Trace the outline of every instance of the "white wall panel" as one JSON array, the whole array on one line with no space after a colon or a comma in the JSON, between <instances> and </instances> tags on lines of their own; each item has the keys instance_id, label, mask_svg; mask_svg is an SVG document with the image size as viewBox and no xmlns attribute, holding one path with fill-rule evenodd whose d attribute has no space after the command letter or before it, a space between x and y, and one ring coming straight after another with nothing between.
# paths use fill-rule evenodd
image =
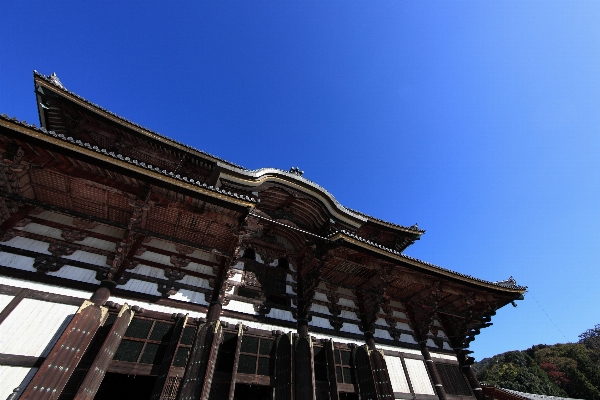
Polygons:
<instances>
[{"instance_id":1,"label":"white wall panel","mask_svg":"<svg viewBox=\"0 0 600 400\"><path fill-rule=\"evenodd\" d=\"M332 329L332 327L330 323L327 319L319 317L313 316L311 321L309 321L309 325L327 329Z\"/></svg>"},{"instance_id":2,"label":"white wall panel","mask_svg":"<svg viewBox=\"0 0 600 400\"><path fill-rule=\"evenodd\" d=\"M405 358L404 360L406 365L410 381L412 385L413 389L416 394L426 394L435 395L434 390L429 378L424 361L420 360L412 359Z\"/></svg>"},{"instance_id":3,"label":"white wall panel","mask_svg":"<svg viewBox=\"0 0 600 400\"><path fill-rule=\"evenodd\" d=\"M448 360L457 361L457 357L454 355L445 354L430 352L431 357L434 357Z\"/></svg>"},{"instance_id":4,"label":"white wall panel","mask_svg":"<svg viewBox=\"0 0 600 400\"><path fill-rule=\"evenodd\" d=\"M110 300L121 305L125 303L131 306L138 306L146 310L156 311L168 314L179 313L189 314L190 317L197 318L205 317L206 313L184 310L180 308L163 306L162 305L129 299L114 296L116 297L111 296Z\"/></svg>"},{"instance_id":5,"label":"white wall panel","mask_svg":"<svg viewBox=\"0 0 600 400\"><path fill-rule=\"evenodd\" d=\"M23 299L0 326L0 353L14 354L30 356L46 356L79 307L30 299Z\"/></svg>"},{"instance_id":6,"label":"white wall panel","mask_svg":"<svg viewBox=\"0 0 600 400\"><path fill-rule=\"evenodd\" d=\"M188 270L208 275L213 276L215 276L212 267L197 263L191 261L185 269Z\"/></svg>"},{"instance_id":7,"label":"white wall panel","mask_svg":"<svg viewBox=\"0 0 600 400\"><path fill-rule=\"evenodd\" d=\"M34 262L33 258L7 253L0 253L0 265L22 270L34 272L38 271L33 267Z\"/></svg>"},{"instance_id":8,"label":"white wall panel","mask_svg":"<svg viewBox=\"0 0 600 400\"><path fill-rule=\"evenodd\" d=\"M131 279L124 285L119 285L118 288L121 289L128 290L140 293L144 293L159 296L162 294L157 290L158 286L156 283L148 282L135 279Z\"/></svg>"},{"instance_id":9,"label":"white wall panel","mask_svg":"<svg viewBox=\"0 0 600 400\"><path fill-rule=\"evenodd\" d=\"M426 345L431 348L436 348L438 347L432 339L427 339Z\"/></svg>"},{"instance_id":10,"label":"white wall panel","mask_svg":"<svg viewBox=\"0 0 600 400\"><path fill-rule=\"evenodd\" d=\"M401 333L399 340L406 343L417 344L413 336L405 333Z\"/></svg>"},{"instance_id":11,"label":"white wall panel","mask_svg":"<svg viewBox=\"0 0 600 400\"><path fill-rule=\"evenodd\" d=\"M165 279L164 272L164 270L158 268L152 267L143 264L139 264L129 271L136 274L150 277L157 278Z\"/></svg>"},{"instance_id":12,"label":"white wall panel","mask_svg":"<svg viewBox=\"0 0 600 400\"><path fill-rule=\"evenodd\" d=\"M73 217L68 216L61 214L56 213L49 211L43 211L43 212L37 215L35 215L35 217L46 220L74 227L73 221Z\"/></svg>"},{"instance_id":13,"label":"white wall panel","mask_svg":"<svg viewBox=\"0 0 600 400\"><path fill-rule=\"evenodd\" d=\"M243 313L248 314L255 315L259 314L254 310L254 307L252 303L248 303L235 300L230 300L229 304L228 305L223 307L225 309Z\"/></svg>"},{"instance_id":14,"label":"white wall panel","mask_svg":"<svg viewBox=\"0 0 600 400\"><path fill-rule=\"evenodd\" d=\"M393 340L393 339L387 330L379 329L375 329L374 336L380 338L391 340Z\"/></svg>"},{"instance_id":15,"label":"white wall panel","mask_svg":"<svg viewBox=\"0 0 600 400\"><path fill-rule=\"evenodd\" d=\"M340 331L345 332L360 334L362 334L362 333L358 327L357 325L344 322L340 330Z\"/></svg>"},{"instance_id":16,"label":"white wall panel","mask_svg":"<svg viewBox=\"0 0 600 400\"><path fill-rule=\"evenodd\" d=\"M50 237L57 239L62 240L62 235L61 237L62 230L44 225L39 224L35 223L29 223L24 227L20 229L24 231ZM18 229L20 228L16 228L14 229Z\"/></svg>"},{"instance_id":17,"label":"white wall panel","mask_svg":"<svg viewBox=\"0 0 600 400\"><path fill-rule=\"evenodd\" d=\"M348 299L344 298L340 298L338 302L339 305L352 308L358 308L355 304L353 300Z\"/></svg>"},{"instance_id":18,"label":"white wall panel","mask_svg":"<svg viewBox=\"0 0 600 400\"><path fill-rule=\"evenodd\" d=\"M347 319L359 321L359 319L356 313L352 311L345 310L341 310L340 316Z\"/></svg>"},{"instance_id":19,"label":"white wall panel","mask_svg":"<svg viewBox=\"0 0 600 400\"><path fill-rule=\"evenodd\" d=\"M443 342L443 349L453 351L453 350L450 346L448 342Z\"/></svg>"},{"instance_id":20,"label":"white wall panel","mask_svg":"<svg viewBox=\"0 0 600 400\"><path fill-rule=\"evenodd\" d=\"M176 282L178 282L192 286L209 289L210 288L208 280L203 278L198 277L189 275L186 275L182 280L178 281Z\"/></svg>"},{"instance_id":21,"label":"white wall panel","mask_svg":"<svg viewBox=\"0 0 600 400\"><path fill-rule=\"evenodd\" d=\"M155 253L151 251L146 251L141 254L142 255L137 256L137 258L165 265L166 266L172 266L171 262L170 261L170 257L162 254Z\"/></svg>"},{"instance_id":22,"label":"white wall panel","mask_svg":"<svg viewBox=\"0 0 600 400\"><path fill-rule=\"evenodd\" d=\"M123 238L124 234L124 230L119 228L114 227L101 224L98 224L93 228L89 230L89 231L112 237L119 238Z\"/></svg>"},{"instance_id":23,"label":"white wall panel","mask_svg":"<svg viewBox=\"0 0 600 400\"><path fill-rule=\"evenodd\" d=\"M44 254L52 254L48 251L49 243L44 242L31 239L19 236L15 236L15 237L4 243L9 246L18 248L32 251Z\"/></svg>"},{"instance_id":24,"label":"white wall panel","mask_svg":"<svg viewBox=\"0 0 600 400\"><path fill-rule=\"evenodd\" d=\"M10 286L24 288L62 295L76 297L84 299L88 299L92 294L92 292L77 290L59 286L55 286L46 284L29 281L13 278L2 276L0 276L0 284L8 285Z\"/></svg>"},{"instance_id":25,"label":"white wall panel","mask_svg":"<svg viewBox=\"0 0 600 400\"><path fill-rule=\"evenodd\" d=\"M208 305L204 293L200 293L191 291L186 289L180 289L175 295L169 296L170 299L187 302L191 303L204 305ZM178 312L183 312L182 310Z\"/></svg>"},{"instance_id":26,"label":"white wall panel","mask_svg":"<svg viewBox=\"0 0 600 400\"><path fill-rule=\"evenodd\" d=\"M292 286L288 285L286 285L286 294L290 294L294 295L296 294L293 290Z\"/></svg>"},{"instance_id":27,"label":"white wall panel","mask_svg":"<svg viewBox=\"0 0 600 400\"><path fill-rule=\"evenodd\" d=\"M100 284L100 282L96 278L96 271L90 270L68 265L64 265L59 271L53 272L49 272L47 275L59 277L87 283Z\"/></svg>"},{"instance_id":28,"label":"white wall panel","mask_svg":"<svg viewBox=\"0 0 600 400\"><path fill-rule=\"evenodd\" d=\"M158 239L154 238L153 238L149 241L151 242L146 243L148 246L153 247L167 251L175 253L178 253L176 249L176 247L173 243Z\"/></svg>"},{"instance_id":29,"label":"white wall panel","mask_svg":"<svg viewBox=\"0 0 600 400\"><path fill-rule=\"evenodd\" d=\"M114 252L116 251L116 243L109 241L89 236L84 239L84 240L76 242L83 245L107 251Z\"/></svg>"},{"instance_id":30,"label":"white wall panel","mask_svg":"<svg viewBox=\"0 0 600 400\"><path fill-rule=\"evenodd\" d=\"M84 262L90 264L106 267L107 265L107 257L103 255L88 252L80 250L76 250L74 253L68 256L64 256L63 258L76 261Z\"/></svg>"},{"instance_id":31,"label":"white wall panel","mask_svg":"<svg viewBox=\"0 0 600 400\"><path fill-rule=\"evenodd\" d=\"M408 318L405 313L395 310L393 310L392 313L393 316L399 318L403 319L408 320Z\"/></svg>"},{"instance_id":32,"label":"white wall panel","mask_svg":"<svg viewBox=\"0 0 600 400\"><path fill-rule=\"evenodd\" d=\"M263 330L268 331L272 331L277 330L282 331L286 333L291 331L296 332L296 329L291 329L288 327L279 326L256 322L250 321L240 320L232 318L226 317L221 317L220 320L227 323L231 324L236 325L240 323L251 328Z\"/></svg>"},{"instance_id":33,"label":"white wall panel","mask_svg":"<svg viewBox=\"0 0 600 400\"><path fill-rule=\"evenodd\" d=\"M401 359L399 357L389 356L385 356L385 360L390 378L392 387L394 392L406 393L410 393L410 389L404 370Z\"/></svg>"},{"instance_id":34,"label":"white wall panel","mask_svg":"<svg viewBox=\"0 0 600 400\"><path fill-rule=\"evenodd\" d=\"M15 388L20 387L22 392L23 390L31 380L39 368L31 368L8 366L0 366L0 399L5 399L12 393Z\"/></svg>"},{"instance_id":35,"label":"white wall panel","mask_svg":"<svg viewBox=\"0 0 600 400\"><path fill-rule=\"evenodd\" d=\"M396 324L396 328L404 330L411 331L412 333L412 330L408 324L403 322L397 322Z\"/></svg>"},{"instance_id":36,"label":"white wall panel","mask_svg":"<svg viewBox=\"0 0 600 400\"><path fill-rule=\"evenodd\" d=\"M331 315L331 314L326 306L318 304L312 304L310 310L310 311L327 315Z\"/></svg>"},{"instance_id":37,"label":"white wall panel","mask_svg":"<svg viewBox=\"0 0 600 400\"><path fill-rule=\"evenodd\" d=\"M11 302L14 297L15 296L9 295L0 294L0 312ZM1 396L0 398L1 400Z\"/></svg>"},{"instance_id":38,"label":"white wall panel","mask_svg":"<svg viewBox=\"0 0 600 400\"><path fill-rule=\"evenodd\" d=\"M329 301L327 298L326 294L320 292L316 292L314 297L314 301L315 300L326 302L330 302Z\"/></svg>"},{"instance_id":39,"label":"white wall panel","mask_svg":"<svg viewBox=\"0 0 600 400\"><path fill-rule=\"evenodd\" d=\"M265 316L277 319L282 320L293 322L295 322L295 320L291 312L286 310L283 310L272 308L269 313Z\"/></svg>"}]
</instances>

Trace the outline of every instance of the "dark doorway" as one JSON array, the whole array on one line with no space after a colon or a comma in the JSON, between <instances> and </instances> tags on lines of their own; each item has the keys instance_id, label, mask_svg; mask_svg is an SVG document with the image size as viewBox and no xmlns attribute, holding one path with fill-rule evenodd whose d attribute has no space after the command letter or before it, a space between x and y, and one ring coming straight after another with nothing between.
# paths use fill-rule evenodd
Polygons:
<instances>
[{"instance_id":1,"label":"dark doorway","mask_svg":"<svg viewBox=\"0 0 600 400\"><path fill-rule=\"evenodd\" d=\"M267 386L248 385L236 383L235 388L234 396L234 400L272 400L273 396L271 387Z\"/></svg>"},{"instance_id":2,"label":"dark doorway","mask_svg":"<svg viewBox=\"0 0 600 400\"><path fill-rule=\"evenodd\" d=\"M358 400L359 398L357 393L339 393L339 399L342 400Z\"/></svg>"},{"instance_id":3,"label":"dark doorway","mask_svg":"<svg viewBox=\"0 0 600 400\"><path fill-rule=\"evenodd\" d=\"M154 385L156 381L157 377L138 375L128 375L112 373L107 373L94 399L97 400L146 400L150 399Z\"/></svg>"}]
</instances>

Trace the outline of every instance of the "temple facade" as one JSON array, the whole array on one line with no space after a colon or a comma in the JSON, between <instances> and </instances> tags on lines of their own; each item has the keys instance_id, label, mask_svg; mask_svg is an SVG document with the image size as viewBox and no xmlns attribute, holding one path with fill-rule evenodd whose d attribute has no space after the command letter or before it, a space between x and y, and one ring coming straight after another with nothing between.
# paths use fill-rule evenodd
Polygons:
<instances>
[{"instance_id":1,"label":"temple facade","mask_svg":"<svg viewBox=\"0 0 600 400\"><path fill-rule=\"evenodd\" d=\"M0 399L191 399L230 400L234 399L329 400L358 399L485 399L471 367L469 344L500 308L522 298L525 289L512 279L494 283L456 272L402 254L425 232L417 226L399 226L344 207L325 189L303 177L300 169L247 169L168 138L125 119L67 90L56 77L34 73L34 86L41 127L0 115L0 395Z\"/></svg>"}]
</instances>

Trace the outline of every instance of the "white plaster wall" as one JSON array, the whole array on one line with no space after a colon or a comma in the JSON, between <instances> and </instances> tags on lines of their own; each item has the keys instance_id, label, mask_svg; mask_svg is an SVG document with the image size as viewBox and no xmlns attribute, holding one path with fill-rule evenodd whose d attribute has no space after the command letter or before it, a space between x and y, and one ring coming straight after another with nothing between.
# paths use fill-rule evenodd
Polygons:
<instances>
[{"instance_id":1,"label":"white plaster wall","mask_svg":"<svg viewBox=\"0 0 600 400\"><path fill-rule=\"evenodd\" d=\"M23 299L0 326L0 353L34 356L46 356L79 307L30 299Z\"/></svg>"},{"instance_id":2,"label":"white plaster wall","mask_svg":"<svg viewBox=\"0 0 600 400\"><path fill-rule=\"evenodd\" d=\"M106 256L88 252L80 250L76 250L74 253L68 256L64 256L63 258L75 261L78 261L100 266L107 267L107 258Z\"/></svg>"},{"instance_id":3,"label":"white plaster wall","mask_svg":"<svg viewBox=\"0 0 600 400\"><path fill-rule=\"evenodd\" d=\"M0 274L0 284L29 289L41 291L51 293L58 294L75 297L83 299L88 299L92 294L92 292L85 291L72 289L60 286L56 286L24 280L2 276Z\"/></svg>"},{"instance_id":4,"label":"white plaster wall","mask_svg":"<svg viewBox=\"0 0 600 400\"><path fill-rule=\"evenodd\" d=\"M414 339L413 336L405 333L401 333L399 340L402 342L414 344L418 344L417 343Z\"/></svg>"},{"instance_id":5,"label":"white plaster wall","mask_svg":"<svg viewBox=\"0 0 600 400\"><path fill-rule=\"evenodd\" d=\"M438 347L432 339L428 339L426 343L427 346L430 347L436 348Z\"/></svg>"},{"instance_id":6,"label":"white plaster wall","mask_svg":"<svg viewBox=\"0 0 600 400\"><path fill-rule=\"evenodd\" d=\"M153 251L146 251L141 254L142 255L136 256L136 257L140 259L149 261L161 264L168 266L173 266L170 261L170 257L168 256L152 252Z\"/></svg>"},{"instance_id":7,"label":"white plaster wall","mask_svg":"<svg viewBox=\"0 0 600 400\"><path fill-rule=\"evenodd\" d=\"M109 300L122 305L122 304L126 303L131 306L138 306L146 310L156 311L168 314L179 313L187 314L191 317L196 318L201 318L206 316L206 313L184 310L179 308L163 306L161 305L128 299L117 297L112 295Z\"/></svg>"},{"instance_id":8,"label":"white plaster wall","mask_svg":"<svg viewBox=\"0 0 600 400\"><path fill-rule=\"evenodd\" d=\"M9 295L0 294L0 312L11 302L14 297L15 296ZM1 400L1 396L0 398Z\"/></svg>"},{"instance_id":9,"label":"white plaster wall","mask_svg":"<svg viewBox=\"0 0 600 400\"><path fill-rule=\"evenodd\" d=\"M12 254L8 253L0 252L0 265L1 265L13 268L27 271L36 272L37 270L33 268L34 260L33 258Z\"/></svg>"},{"instance_id":10,"label":"white plaster wall","mask_svg":"<svg viewBox=\"0 0 600 400\"><path fill-rule=\"evenodd\" d=\"M251 303L242 302L237 300L230 300L229 304L228 305L223 307L225 309L243 313L248 314L255 315L259 314L254 310L253 304Z\"/></svg>"},{"instance_id":11,"label":"white plaster wall","mask_svg":"<svg viewBox=\"0 0 600 400\"><path fill-rule=\"evenodd\" d=\"M448 343L449 342L443 342L443 349L452 351L453 350Z\"/></svg>"},{"instance_id":12,"label":"white plaster wall","mask_svg":"<svg viewBox=\"0 0 600 400\"><path fill-rule=\"evenodd\" d=\"M62 230L55 228L35 223L32 222L21 228L16 227L16 229L41 235L46 236L57 239L62 240L62 235L61 237Z\"/></svg>"},{"instance_id":13,"label":"white plaster wall","mask_svg":"<svg viewBox=\"0 0 600 400\"><path fill-rule=\"evenodd\" d=\"M186 275L184 278L179 281L176 282L178 282L192 286L209 289L210 288L208 280L203 278L198 277L189 275Z\"/></svg>"},{"instance_id":14,"label":"white plaster wall","mask_svg":"<svg viewBox=\"0 0 600 400\"><path fill-rule=\"evenodd\" d=\"M354 302L353 300L348 299L344 298L340 298L338 302L339 305L351 308L358 308Z\"/></svg>"},{"instance_id":15,"label":"white plaster wall","mask_svg":"<svg viewBox=\"0 0 600 400\"><path fill-rule=\"evenodd\" d=\"M55 272L51 272L47 273L47 275L59 277L87 283L100 284L100 282L96 278L96 271L90 270L68 265L65 265L59 270Z\"/></svg>"},{"instance_id":16,"label":"white plaster wall","mask_svg":"<svg viewBox=\"0 0 600 400\"><path fill-rule=\"evenodd\" d=\"M274 308L272 308L269 313L265 316L277 319L282 320L293 322L295 322L295 320L291 312L286 310L282 310Z\"/></svg>"},{"instance_id":17,"label":"white plaster wall","mask_svg":"<svg viewBox=\"0 0 600 400\"><path fill-rule=\"evenodd\" d=\"M291 285L286 285L286 294L292 294L292 295L296 294L293 290Z\"/></svg>"},{"instance_id":18,"label":"white plaster wall","mask_svg":"<svg viewBox=\"0 0 600 400\"><path fill-rule=\"evenodd\" d=\"M404 371L400 357L389 356L385 356L385 360L390 377L392 386L394 392L410 393L410 389L407 378Z\"/></svg>"},{"instance_id":19,"label":"white plaster wall","mask_svg":"<svg viewBox=\"0 0 600 400\"><path fill-rule=\"evenodd\" d=\"M396 324L396 328L404 330L411 331L412 333L412 330L408 324L403 322L397 322Z\"/></svg>"},{"instance_id":20,"label":"white plaster wall","mask_svg":"<svg viewBox=\"0 0 600 400\"><path fill-rule=\"evenodd\" d=\"M146 245L153 247L171 252L177 253L176 247L173 243L158 239L154 238L152 238Z\"/></svg>"},{"instance_id":21,"label":"white plaster wall","mask_svg":"<svg viewBox=\"0 0 600 400\"><path fill-rule=\"evenodd\" d=\"M91 247L100 249L112 252L116 252L116 243L93 237L89 236L84 239L84 240L75 242L76 243Z\"/></svg>"},{"instance_id":22,"label":"white plaster wall","mask_svg":"<svg viewBox=\"0 0 600 400\"><path fill-rule=\"evenodd\" d=\"M117 238L121 239L124 235L125 230L118 228L101 224L97 224L94 228L88 230L91 232L99 233L100 234Z\"/></svg>"},{"instance_id":23,"label":"white plaster wall","mask_svg":"<svg viewBox=\"0 0 600 400\"><path fill-rule=\"evenodd\" d=\"M310 311L313 312L327 315L331 315L331 314L326 306L318 304L314 304L314 302L311 306Z\"/></svg>"},{"instance_id":24,"label":"white plaster wall","mask_svg":"<svg viewBox=\"0 0 600 400\"><path fill-rule=\"evenodd\" d=\"M329 302L326 295L325 294L320 292L316 292L314 297L314 301L315 300L326 302Z\"/></svg>"},{"instance_id":25,"label":"white plaster wall","mask_svg":"<svg viewBox=\"0 0 600 400\"><path fill-rule=\"evenodd\" d=\"M434 390L429 378L424 361L420 360L412 359L405 358L404 360L406 365L410 381L412 385L413 389L416 394L424 394L435 395Z\"/></svg>"},{"instance_id":26,"label":"white plaster wall","mask_svg":"<svg viewBox=\"0 0 600 400\"><path fill-rule=\"evenodd\" d=\"M48 251L49 243L44 242L31 239L19 236L15 236L15 237L4 243L9 246L18 248L32 251L44 254L52 254Z\"/></svg>"},{"instance_id":27,"label":"white plaster wall","mask_svg":"<svg viewBox=\"0 0 600 400\"><path fill-rule=\"evenodd\" d=\"M356 313L352 311L345 310L341 310L340 316L343 318L349 319L352 320L359 321L359 319Z\"/></svg>"},{"instance_id":28,"label":"white plaster wall","mask_svg":"<svg viewBox=\"0 0 600 400\"><path fill-rule=\"evenodd\" d=\"M73 221L73 217L68 216L61 214L56 213L49 211L44 211L39 214L34 216L38 218L70 226L74 227Z\"/></svg>"},{"instance_id":29,"label":"white plaster wall","mask_svg":"<svg viewBox=\"0 0 600 400\"><path fill-rule=\"evenodd\" d=\"M170 299L182 301L191 303L204 305L208 305L208 302L206 301L205 294L191 291L186 289L180 289L175 295L169 296ZM177 312L181 312L185 313L182 309Z\"/></svg>"},{"instance_id":30,"label":"white plaster wall","mask_svg":"<svg viewBox=\"0 0 600 400\"><path fill-rule=\"evenodd\" d=\"M184 269L204 274L206 275L215 276L212 267L211 267L201 264L193 262L190 262L186 268Z\"/></svg>"},{"instance_id":31,"label":"white plaster wall","mask_svg":"<svg viewBox=\"0 0 600 400\"><path fill-rule=\"evenodd\" d=\"M453 355L445 354L430 352L431 357L434 357L448 360L457 361L457 357Z\"/></svg>"},{"instance_id":32,"label":"white plaster wall","mask_svg":"<svg viewBox=\"0 0 600 400\"><path fill-rule=\"evenodd\" d=\"M362 333L358 327L357 325L344 322L340 330L340 331L345 332L358 334L362 334Z\"/></svg>"},{"instance_id":33,"label":"white plaster wall","mask_svg":"<svg viewBox=\"0 0 600 400\"><path fill-rule=\"evenodd\" d=\"M380 338L391 340L393 340L393 339L387 330L377 329L375 329L374 336Z\"/></svg>"},{"instance_id":34,"label":"white plaster wall","mask_svg":"<svg viewBox=\"0 0 600 400\"><path fill-rule=\"evenodd\" d=\"M22 392L23 390L31 380L39 368L29 368L9 366L0 366L0 399L5 399L12 393L15 388L20 387Z\"/></svg>"},{"instance_id":35,"label":"white plaster wall","mask_svg":"<svg viewBox=\"0 0 600 400\"><path fill-rule=\"evenodd\" d=\"M408 320L408 319L405 313L395 310L393 310L392 313L393 316L399 318L403 319Z\"/></svg>"},{"instance_id":36,"label":"white plaster wall","mask_svg":"<svg viewBox=\"0 0 600 400\"><path fill-rule=\"evenodd\" d=\"M309 321L309 326L314 326L327 329L332 329L332 327L328 320L324 318L313 316L311 321Z\"/></svg>"},{"instance_id":37,"label":"white plaster wall","mask_svg":"<svg viewBox=\"0 0 600 400\"><path fill-rule=\"evenodd\" d=\"M161 293L157 291L158 285L155 283L148 282L135 279L131 279L124 285L119 285L118 288L121 289L158 296L161 296Z\"/></svg>"},{"instance_id":38,"label":"white plaster wall","mask_svg":"<svg viewBox=\"0 0 600 400\"><path fill-rule=\"evenodd\" d=\"M266 331L272 331L277 330L282 331L286 333L291 331L295 332L295 329L291 330L289 327L285 327L256 322L250 321L244 321L232 318L226 317L221 317L220 319L221 321L236 325L240 323L251 328L258 329Z\"/></svg>"},{"instance_id":39,"label":"white plaster wall","mask_svg":"<svg viewBox=\"0 0 600 400\"><path fill-rule=\"evenodd\" d=\"M166 279L164 275L164 270L157 268L145 265L146 264L139 264L129 271L129 272L145 276L157 278Z\"/></svg>"}]
</instances>

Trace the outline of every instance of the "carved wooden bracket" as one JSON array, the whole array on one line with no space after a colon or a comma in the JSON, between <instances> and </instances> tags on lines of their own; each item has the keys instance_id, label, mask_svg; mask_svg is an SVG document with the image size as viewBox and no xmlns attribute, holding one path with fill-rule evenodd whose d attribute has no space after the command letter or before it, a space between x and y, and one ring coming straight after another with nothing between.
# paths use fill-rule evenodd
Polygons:
<instances>
[{"instance_id":1,"label":"carved wooden bracket","mask_svg":"<svg viewBox=\"0 0 600 400\"><path fill-rule=\"evenodd\" d=\"M38 272L44 274L50 272L55 272L61 269L65 265L66 261L59 258L54 257L50 256L39 256L35 258L33 266Z\"/></svg>"},{"instance_id":2,"label":"carved wooden bracket","mask_svg":"<svg viewBox=\"0 0 600 400\"><path fill-rule=\"evenodd\" d=\"M79 241L83 241L88 235L84 232L76 230L72 230L64 229L61 233L61 237L66 241L70 243L76 242Z\"/></svg>"}]
</instances>

